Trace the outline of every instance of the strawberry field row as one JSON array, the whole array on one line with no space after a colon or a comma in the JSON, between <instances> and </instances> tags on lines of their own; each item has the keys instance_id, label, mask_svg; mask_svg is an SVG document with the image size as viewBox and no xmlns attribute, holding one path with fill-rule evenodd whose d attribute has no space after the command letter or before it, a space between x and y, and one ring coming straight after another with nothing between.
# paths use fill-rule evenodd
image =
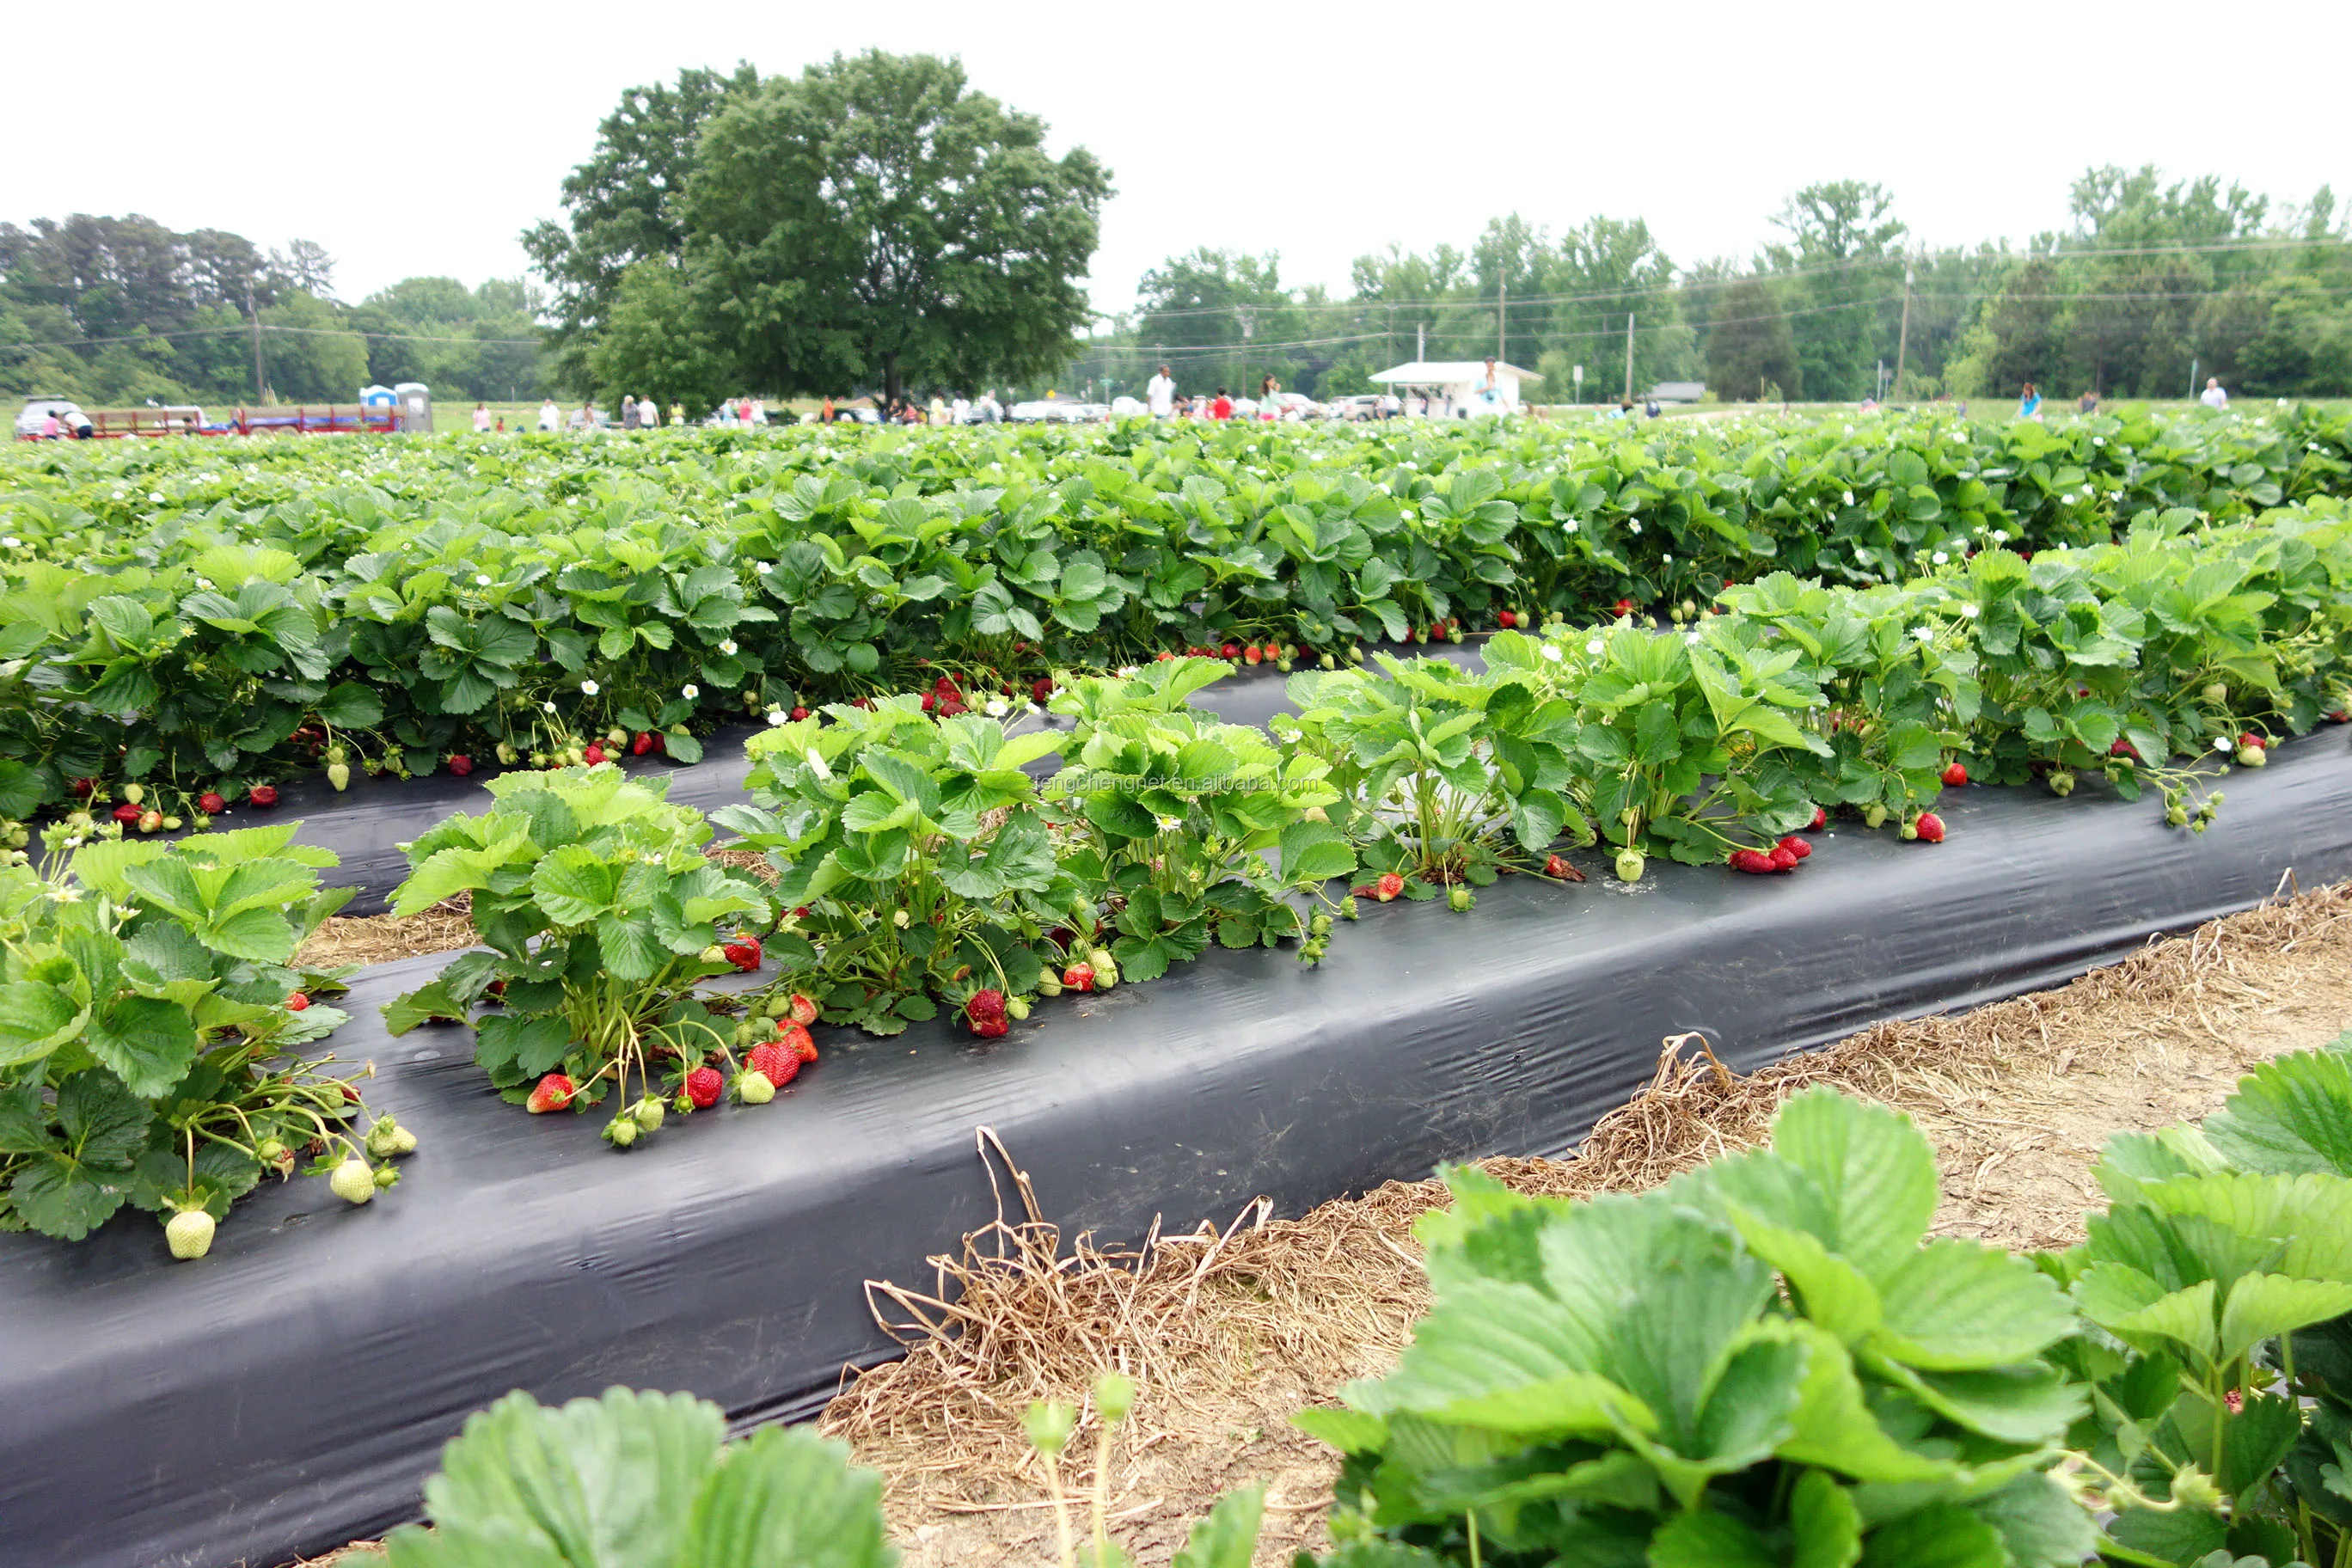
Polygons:
<instances>
[{"instance_id":1,"label":"strawberry field row","mask_svg":"<svg viewBox=\"0 0 2352 1568\"><path fill-rule=\"evenodd\" d=\"M1839 586L1890 583L1984 548L2103 542L2140 512L2185 510L2218 521L2348 489L2352 420L2294 408L2248 419L2105 415L2061 426L1973 425L1935 414L1856 423L1757 420L1624 426L1130 426L1066 431L669 433L636 439L26 446L0 459L0 818L88 799L152 832L313 768L409 773L622 744L691 759L712 722L918 688L951 674L950 707L1019 700L1054 668L1112 667L1187 647L1343 660L1360 647L1557 616L1583 623L1621 605L1668 617L1776 568Z\"/></svg>"}]
</instances>

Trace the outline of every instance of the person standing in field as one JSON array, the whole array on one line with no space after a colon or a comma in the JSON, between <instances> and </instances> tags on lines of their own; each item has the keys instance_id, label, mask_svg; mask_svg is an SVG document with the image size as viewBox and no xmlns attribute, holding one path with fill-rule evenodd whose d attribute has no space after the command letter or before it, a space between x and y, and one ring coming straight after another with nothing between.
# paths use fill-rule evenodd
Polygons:
<instances>
[{"instance_id":1,"label":"person standing in field","mask_svg":"<svg viewBox=\"0 0 2352 1568\"><path fill-rule=\"evenodd\" d=\"M1262 378L1258 399L1257 417L1265 421L1275 421L1281 416L1278 397L1280 387L1277 379L1269 374Z\"/></svg>"},{"instance_id":2,"label":"person standing in field","mask_svg":"<svg viewBox=\"0 0 2352 1568\"><path fill-rule=\"evenodd\" d=\"M1229 420L1233 415L1233 403L1225 387L1220 386L1210 408L1210 418L1219 421Z\"/></svg>"},{"instance_id":3,"label":"person standing in field","mask_svg":"<svg viewBox=\"0 0 2352 1568\"><path fill-rule=\"evenodd\" d=\"M1169 365L1163 363L1148 382L1146 388L1148 408L1154 418L1169 417L1174 410L1175 388Z\"/></svg>"},{"instance_id":4,"label":"person standing in field","mask_svg":"<svg viewBox=\"0 0 2352 1568\"><path fill-rule=\"evenodd\" d=\"M968 422L971 405L966 397L960 394L949 405L949 423L959 427Z\"/></svg>"},{"instance_id":5,"label":"person standing in field","mask_svg":"<svg viewBox=\"0 0 2352 1568\"><path fill-rule=\"evenodd\" d=\"M543 432L554 432L562 427L563 416L557 403L551 397L544 401L538 418L537 428Z\"/></svg>"},{"instance_id":6,"label":"person standing in field","mask_svg":"<svg viewBox=\"0 0 2352 1568\"><path fill-rule=\"evenodd\" d=\"M2217 409L2227 408L2229 400L2228 395L2216 377L2209 377L2200 400L2204 406Z\"/></svg>"},{"instance_id":7,"label":"person standing in field","mask_svg":"<svg viewBox=\"0 0 2352 1568\"><path fill-rule=\"evenodd\" d=\"M2021 419L2040 421L2042 400L2034 384L2028 382L2023 384L2017 416Z\"/></svg>"},{"instance_id":8,"label":"person standing in field","mask_svg":"<svg viewBox=\"0 0 2352 1568\"><path fill-rule=\"evenodd\" d=\"M478 402L477 407L473 414L472 420L473 430L478 434L489 433L492 416L486 402Z\"/></svg>"},{"instance_id":9,"label":"person standing in field","mask_svg":"<svg viewBox=\"0 0 2352 1568\"><path fill-rule=\"evenodd\" d=\"M2095 390L2087 390L2083 393L2078 400L2078 415L2087 416L2096 412L2099 401L2099 395Z\"/></svg>"},{"instance_id":10,"label":"person standing in field","mask_svg":"<svg viewBox=\"0 0 2352 1568\"><path fill-rule=\"evenodd\" d=\"M635 429L637 422L636 400L633 395L625 395L621 404L619 416L621 427L626 430Z\"/></svg>"},{"instance_id":11,"label":"person standing in field","mask_svg":"<svg viewBox=\"0 0 2352 1568\"><path fill-rule=\"evenodd\" d=\"M942 426L947 423L947 406L943 396L935 392L929 404L928 423L934 427Z\"/></svg>"}]
</instances>

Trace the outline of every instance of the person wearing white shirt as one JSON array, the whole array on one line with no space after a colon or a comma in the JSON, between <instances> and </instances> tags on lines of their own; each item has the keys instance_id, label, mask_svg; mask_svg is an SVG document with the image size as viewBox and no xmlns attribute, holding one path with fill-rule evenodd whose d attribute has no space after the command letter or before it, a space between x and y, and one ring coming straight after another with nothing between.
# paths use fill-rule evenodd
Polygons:
<instances>
[{"instance_id":1,"label":"person wearing white shirt","mask_svg":"<svg viewBox=\"0 0 2352 1568\"><path fill-rule=\"evenodd\" d=\"M2228 406L2228 395L2219 382L2218 377L2209 377L2200 401L2206 406L2220 409Z\"/></svg>"},{"instance_id":2,"label":"person wearing white shirt","mask_svg":"<svg viewBox=\"0 0 2352 1568\"><path fill-rule=\"evenodd\" d=\"M544 432L551 432L561 429L563 420L563 416L559 406L551 397L543 403L538 420L538 429Z\"/></svg>"},{"instance_id":3,"label":"person wearing white shirt","mask_svg":"<svg viewBox=\"0 0 2352 1568\"><path fill-rule=\"evenodd\" d=\"M960 395L950 405L950 422L959 426L968 422L971 405L966 398Z\"/></svg>"},{"instance_id":4,"label":"person wearing white shirt","mask_svg":"<svg viewBox=\"0 0 2352 1568\"><path fill-rule=\"evenodd\" d=\"M1171 415L1176 390L1168 365L1162 364L1156 374L1150 379L1146 387L1148 407L1153 417L1166 417Z\"/></svg>"}]
</instances>

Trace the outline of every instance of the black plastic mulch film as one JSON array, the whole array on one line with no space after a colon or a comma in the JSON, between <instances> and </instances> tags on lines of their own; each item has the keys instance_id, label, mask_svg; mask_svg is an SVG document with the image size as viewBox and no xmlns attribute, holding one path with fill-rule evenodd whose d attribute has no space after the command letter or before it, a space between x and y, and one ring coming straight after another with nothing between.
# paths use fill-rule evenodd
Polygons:
<instances>
[{"instance_id":1,"label":"black plastic mulch film","mask_svg":"<svg viewBox=\"0 0 2352 1568\"><path fill-rule=\"evenodd\" d=\"M1370 906L1312 970L1287 951L1213 952L1151 984L1047 1002L1004 1039L980 1043L935 1023L883 1041L827 1029L824 1059L770 1106L699 1112L621 1154L598 1141L601 1115L527 1117L489 1093L457 1028L385 1037L375 1008L446 962L436 956L381 966L358 976L337 1054L378 1066L371 1100L422 1137L398 1187L355 1209L311 1181L268 1186L237 1206L205 1260L175 1266L151 1216L120 1218L82 1245L0 1236L0 1564L87 1568L271 1564L372 1533L418 1510L421 1481L467 1413L517 1386L551 1403L621 1384L707 1395L740 1420L812 1414L848 1364L885 1357L860 1282L928 1278L921 1260L993 1215L972 1132L995 1128L1058 1223L1115 1238L1231 1214L1262 1193L1286 1213L1477 1153L1559 1153L1649 1078L1664 1037L1698 1029L1741 1070L1890 1017L1959 1008L2064 979L2147 939L2352 873L2352 748L2337 729L2279 747L2267 771L2232 773L2219 822L2201 837L2163 827L2158 804L1985 788L1946 793L1943 846L1833 827L1796 873L1762 879L1662 863L1629 889L1584 852L1585 885L1505 878L1464 918L1435 903Z\"/></svg>"}]
</instances>

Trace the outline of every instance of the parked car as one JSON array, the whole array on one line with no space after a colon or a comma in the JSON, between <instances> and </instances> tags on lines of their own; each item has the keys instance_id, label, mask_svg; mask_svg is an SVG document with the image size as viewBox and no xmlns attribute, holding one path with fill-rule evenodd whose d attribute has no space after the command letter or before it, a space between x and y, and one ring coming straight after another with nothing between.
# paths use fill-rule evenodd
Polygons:
<instances>
[{"instance_id":1,"label":"parked car","mask_svg":"<svg viewBox=\"0 0 2352 1568\"><path fill-rule=\"evenodd\" d=\"M15 420L15 435L21 438L37 438L47 418L54 412L62 426L68 430L84 417L79 405L70 400L58 397L30 397Z\"/></svg>"},{"instance_id":2,"label":"parked car","mask_svg":"<svg viewBox=\"0 0 2352 1568\"><path fill-rule=\"evenodd\" d=\"M1330 418L1349 421L1368 421L1377 419L1380 416L1381 395L1376 394L1346 395L1331 400L1328 406Z\"/></svg>"}]
</instances>

